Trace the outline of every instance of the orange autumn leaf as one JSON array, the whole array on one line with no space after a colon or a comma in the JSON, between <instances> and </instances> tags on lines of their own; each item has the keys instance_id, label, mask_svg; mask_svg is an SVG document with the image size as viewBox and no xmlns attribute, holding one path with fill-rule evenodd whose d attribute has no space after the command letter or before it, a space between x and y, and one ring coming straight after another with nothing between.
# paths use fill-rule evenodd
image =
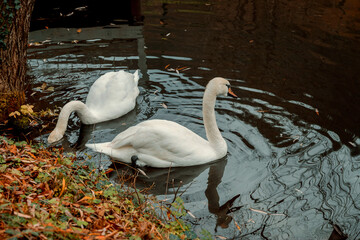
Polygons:
<instances>
[{"instance_id":1,"label":"orange autumn leaf","mask_svg":"<svg viewBox=\"0 0 360 240\"><path fill-rule=\"evenodd\" d=\"M81 33L82 31L82 29L77 29L77 33Z\"/></svg>"},{"instance_id":2,"label":"orange autumn leaf","mask_svg":"<svg viewBox=\"0 0 360 240\"><path fill-rule=\"evenodd\" d=\"M184 69L188 67L186 66L179 68L176 69L179 71L183 70Z\"/></svg>"},{"instance_id":3,"label":"orange autumn leaf","mask_svg":"<svg viewBox=\"0 0 360 240\"><path fill-rule=\"evenodd\" d=\"M91 200L95 198L88 196L84 196L83 198L76 202L79 202L77 203L87 200Z\"/></svg>"},{"instance_id":4,"label":"orange autumn leaf","mask_svg":"<svg viewBox=\"0 0 360 240\"><path fill-rule=\"evenodd\" d=\"M234 222L238 230L241 232L241 229L237 222L234 220Z\"/></svg>"},{"instance_id":5,"label":"orange autumn leaf","mask_svg":"<svg viewBox=\"0 0 360 240\"><path fill-rule=\"evenodd\" d=\"M165 66L165 70L166 69L171 65L169 64Z\"/></svg>"},{"instance_id":6,"label":"orange autumn leaf","mask_svg":"<svg viewBox=\"0 0 360 240\"><path fill-rule=\"evenodd\" d=\"M65 178L63 178L62 183L62 189L59 196L60 198L65 190Z\"/></svg>"},{"instance_id":7,"label":"orange autumn leaf","mask_svg":"<svg viewBox=\"0 0 360 240\"><path fill-rule=\"evenodd\" d=\"M315 111L318 116L319 116L319 111L316 107Z\"/></svg>"},{"instance_id":8,"label":"orange autumn leaf","mask_svg":"<svg viewBox=\"0 0 360 240\"><path fill-rule=\"evenodd\" d=\"M9 149L10 153L15 154L17 154L17 147L15 145L11 145L10 147L9 145Z\"/></svg>"}]
</instances>

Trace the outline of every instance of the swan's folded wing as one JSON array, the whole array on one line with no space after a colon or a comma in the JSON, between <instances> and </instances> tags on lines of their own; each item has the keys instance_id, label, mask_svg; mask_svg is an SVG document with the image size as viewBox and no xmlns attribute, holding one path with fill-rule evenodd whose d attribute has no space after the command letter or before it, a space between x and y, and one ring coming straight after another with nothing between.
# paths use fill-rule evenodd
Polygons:
<instances>
[{"instance_id":1,"label":"swan's folded wing","mask_svg":"<svg viewBox=\"0 0 360 240\"><path fill-rule=\"evenodd\" d=\"M198 148L206 147L208 146L208 142L190 130L174 122L163 120L150 120L141 123L128 129L117 136L111 143L112 148L119 148L127 146L133 147L137 152L157 157L161 159L166 159L170 160L175 157L178 158L185 157L204 150Z\"/></svg>"}]
</instances>

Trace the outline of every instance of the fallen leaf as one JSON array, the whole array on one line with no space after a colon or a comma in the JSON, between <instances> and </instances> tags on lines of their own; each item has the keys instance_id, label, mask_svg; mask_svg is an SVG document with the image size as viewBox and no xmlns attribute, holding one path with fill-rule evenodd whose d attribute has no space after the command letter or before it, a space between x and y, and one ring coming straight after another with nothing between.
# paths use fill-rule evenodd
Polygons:
<instances>
[{"instance_id":1,"label":"fallen leaf","mask_svg":"<svg viewBox=\"0 0 360 240\"><path fill-rule=\"evenodd\" d=\"M47 86L48 85L44 82L41 87L41 90L45 90L45 89Z\"/></svg>"},{"instance_id":2,"label":"fallen leaf","mask_svg":"<svg viewBox=\"0 0 360 240\"><path fill-rule=\"evenodd\" d=\"M298 189L294 189L297 191L302 194L304 193L300 190Z\"/></svg>"},{"instance_id":3,"label":"fallen leaf","mask_svg":"<svg viewBox=\"0 0 360 240\"><path fill-rule=\"evenodd\" d=\"M168 108L166 104L164 103L160 104L166 109Z\"/></svg>"},{"instance_id":4,"label":"fallen leaf","mask_svg":"<svg viewBox=\"0 0 360 240\"><path fill-rule=\"evenodd\" d=\"M38 123L38 122L34 120L33 120L28 124L32 127L33 127L39 124Z\"/></svg>"},{"instance_id":5,"label":"fallen leaf","mask_svg":"<svg viewBox=\"0 0 360 240\"><path fill-rule=\"evenodd\" d=\"M252 219L249 219L247 222L255 223L256 222Z\"/></svg>"},{"instance_id":6,"label":"fallen leaf","mask_svg":"<svg viewBox=\"0 0 360 240\"><path fill-rule=\"evenodd\" d=\"M65 184L65 178L63 178L62 183L62 189L59 196L60 198L65 190L66 185Z\"/></svg>"},{"instance_id":7,"label":"fallen leaf","mask_svg":"<svg viewBox=\"0 0 360 240\"><path fill-rule=\"evenodd\" d=\"M356 147L356 144L355 143L348 141L350 142L348 143L354 147Z\"/></svg>"},{"instance_id":8,"label":"fallen leaf","mask_svg":"<svg viewBox=\"0 0 360 240\"><path fill-rule=\"evenodd\" d=\"M176 69L179 71L183 70L184 69L189 68L185 66L184 67L178 68Z\"/></svg>"},{"instance_id":9,"label":"fallen leaf","mask_svg":"<svg viewBox=\"0 0 360 240\"><path fill-rule=\"evenodd\" d=\"M92 200L95 198L88 196L84 196L83 198L76 202L79 202L77 203L87 200Z\"/></svg>"},{"instance_id":10,"label":"fallen leaf","mask_svg":"<svg viewBox=\"0 0 360 240\"><path fill-rule=\"evenodd\" d=\"M166 69L171 65L169 64L165 66L165 70Z\"/></svg>"},{"instance_id":11,"label":"fallen leaf","mask_svg":"<svg viewBox=\"0 0 360 240\"><path fill-rule=\"evenodd\" d=\"M227 239L227 238L219 235L215 235L215 238L223 239L223 240Z\"/></svg>"},{"instance_id":12,"label":"fallen leaf","mask_svg":"<svg viewBox=\"0 0 360 240\"><path fill-rule=\"evenodd\" d=\"M10 112L9 117L12 117L12 115L15 119L17 115L20 116L21 114L17 111L11 113Z\"/></svg>"},{"instance_id":13,"label":"fallen leaf","mask_svg":"<svg viewBox=\"0 0 360 240\"><path fill-rule=\"evenodd\" d=\"M269 215L270 214L264 211L251 208L249 209L255 212L257 212L263 214Z\"/></svg>"},{"instance_id":14,"label":"fallen leaf","mask_svg":"<svg viewBox=\"0 0 360 240\"><path fill-rule=\"evenodd\" d=\"M195 219L196 219L196 216L194 215L189 211L187 211L188 214Z\"/></svg>"},{"instance_id":15,"label":"fallen leaf","mask_svg":"<svg viewBox=\"0 0 360 240\"><path fill-rule=\"evenodd\" d=\"M319 115L319 111L316 107L315 111L317 115Z\"/></svg>"},{"instance_id":16,"label":"fallen leaf","mask_svg":"<svg viewBox=\"0 0 360 240\"><path fill-rule=\"evenodd\" d=\"M77 33L81 33L82 29L77 29Z\"/></svg>"},{"instance_id":17,"label":"fallen leaf","mask_svg":"<svg viewBox=\"0 0 360 240\"><path fill-rule=\"evenodd\" d=\"M54 91L54 87L50 87L45 90L47 91Z\"/></svg>"},{"instance_id":18,"label":"fallen leaf","mask_svg":"<svg viewBox=\"0 0 360 240\"><path fill-rule=\"evenodd\" d=\"M32 218L32 216L24 214L18 212L14 212L14 214L20 217L26 218L30 219L28 218Z\"/></svg>"},{"instance_id":19,"label":"fallen leaf","mask_svg":"<svg viewBox=\"0 0 360 240\"><path fill-rule=\"evenodd\" d=\"M234 222L238 230L241 232L241 229L237 222L234 220Z\"/></svg>"},{"instance_id":20,"label":"fallen leaf","mask_svg":"<svg viewBox=\"0 0 360 240\"><path fill-rule=\"evenodd\" d=\"M48 26L45 26L45 29L48 29Z\"/></svg>"}]
</instances>

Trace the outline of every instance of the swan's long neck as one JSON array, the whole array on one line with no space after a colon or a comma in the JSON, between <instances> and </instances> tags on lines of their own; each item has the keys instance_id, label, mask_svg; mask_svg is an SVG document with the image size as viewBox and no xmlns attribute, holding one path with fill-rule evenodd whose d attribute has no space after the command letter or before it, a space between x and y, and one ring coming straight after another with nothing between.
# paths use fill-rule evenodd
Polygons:
<instances>
[{"instance_id":1,"label":"swan's long neck","mask_svg":"<svg viewBox=\"0 0 360 240\"><path fill-rule=\"evenodd\" d=\"M215 111L216 93L212 88L207 88L205 91L203 99L203 119L207 138L211 146L216 149L223 149L227 150L226 143L221 134L218 128L216 121Z\"/></svg>"},{"instance_id":2,"label":"swan's long neck","mask_svg":"<svg viewBox=\"0 0 360 240\"><path fill-rule=\"evenodd\" d=\"M59 115L57 125L56 123L56 128L59 132L64 133L66 130L68 124L68 120L72 112L75 111L79 117L82 123L89 124L91 123L91 119L93 119L93 115L86 105L83 102L79 101L72 101L64 105Z\"/></svg>"}]
</instances>

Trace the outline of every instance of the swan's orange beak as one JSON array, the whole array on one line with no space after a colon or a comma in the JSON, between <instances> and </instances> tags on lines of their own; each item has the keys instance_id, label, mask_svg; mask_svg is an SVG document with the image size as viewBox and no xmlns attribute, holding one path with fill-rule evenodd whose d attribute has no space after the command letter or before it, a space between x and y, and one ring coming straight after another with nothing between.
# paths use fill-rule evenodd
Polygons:
<instances>
[{"instance_id":1,"label":"swan's orange beak","mask_svg":"<svg viewBox=\"0 0 360 240\"><path fill-rule=\"evenodd\" d=\"M228 90L228 94L233 97L236 98L238 97L231 89L229 86Z\"/></svg>"}]
</instances>

